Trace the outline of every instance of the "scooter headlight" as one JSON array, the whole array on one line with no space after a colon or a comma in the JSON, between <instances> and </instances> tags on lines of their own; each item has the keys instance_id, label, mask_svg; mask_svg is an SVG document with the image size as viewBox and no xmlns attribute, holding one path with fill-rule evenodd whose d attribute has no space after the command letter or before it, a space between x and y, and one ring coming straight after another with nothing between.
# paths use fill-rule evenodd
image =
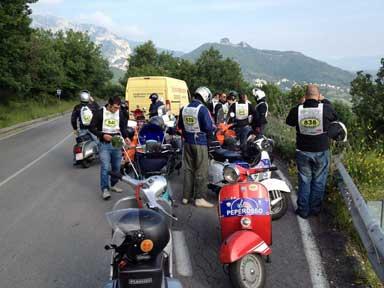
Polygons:
<instances>
[{"instance_id":1,"label":"scooter headlight","mask_svg":"<svg viewBox=\"0 0 384 288\"><path fill-rule=\"evenodd\" d=\"M240 176L240 172L239 171L235 165L228 165L224 167L223 172L223 176L224 180L230 183L236 183Z\"/></svg>"},{"instance_id":2,"label":"scooter headlight","mask_svg":"<svg viewBox=\"0 0 384 288\"><path fill-rule=\"evenodd\" d=\"M246 228L244 229L250 228L252 222L250 218L246 217L242 217L240 221L241 224L243 228Z\"/></svg>"}]
</instances>

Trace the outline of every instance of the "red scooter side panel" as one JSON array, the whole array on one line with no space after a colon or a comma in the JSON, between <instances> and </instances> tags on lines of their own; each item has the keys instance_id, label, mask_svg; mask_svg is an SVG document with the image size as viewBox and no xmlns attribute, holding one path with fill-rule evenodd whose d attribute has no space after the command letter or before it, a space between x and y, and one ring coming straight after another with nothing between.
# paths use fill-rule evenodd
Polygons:
<instances>
[{"instance_id":1,"label":"red scooter side panel","mask_svg":"<svg viewBox=\"0 0 384 288\"><path fill-rule=\"evenodd\" d=\"M255 233L253 231L245 230L241 230L236 232L223 242L220 249L220 262L223 264L229 264L235 262L244 256L251 253L258 253L262 255L268 255L272 252L268 245Z\"/></svg>"},{"instance_id":2,"label":"red scooter side panel","mask_svg":"<svg viewBox=\"0 0 384 288\"><path fill-rule=\"evenodd\" d=\"M227 239L232 234L240 230L244 230L241 224L241 218L246 217L251 220L251 225L246 229L259 235L266 244L271 245L272 242L270 207L269 194L266 188L262 184L253 182L243 182L241 183L236 183L224 186L221 190L219 196L219 213L222 239Z\"/></svg>"}]
</instances>

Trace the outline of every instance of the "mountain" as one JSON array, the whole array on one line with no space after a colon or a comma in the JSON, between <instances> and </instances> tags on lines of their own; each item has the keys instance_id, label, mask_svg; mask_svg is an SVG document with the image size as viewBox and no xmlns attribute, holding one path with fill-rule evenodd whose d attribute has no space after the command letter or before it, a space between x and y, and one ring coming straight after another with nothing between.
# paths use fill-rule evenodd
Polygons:
<instances>
[{"instance_id":1,"label":"mountain","mask_svg":"<svg viewBox=\"0 0 384 288\"><path fill-rule=\"evenodd\" d=\"M77 31L88 33L92 41L101 46L101 51L103 55L108 61L112 67L125 71L128 63L127 58L133 52L134 48L144 43L130 40L128 40L115 34L103 27L90 24L80 24L69 21L63 18L50 15L39 15L31 14L32 22L32 28L40 28L46 30L50 30L54 32L61 30L65 31L70 29ZM156 48L160 52L166 51L172 53L176 58L184 54L183 52L160 48Z\"/></svg>"},{"instance_id":2,"label":"mountain","mask_svg":"<svg viewBox=\"0 0 384 288\"><path fill-rule=\"evenodd\" d=\"M125 70L128 63L127 58L132 52L129 42L125 39L118 36L102 27L89 24L77 24L60 17L45 15L32 15L32 27L39 28L56 32L63 29L65 31L70 29L77 31L88 33L92 41L101 46L102 55L109 61L111 67L114 67L120 69Z\"/></svg>"},{"instance_id":3,"label":"mountain","mask_svg":"<svg viewBox=\"0 0 384 288\"><path fill-rule=\"evenodd\" d=\"M289 51L285 51L263 50L254 48L245 42L234 44L227 38L223 38L219 43L207 43L188 53L183 55L182 58L194 61L198 58L203 51L207 50L211 47L220 51L224 58L228 57L233 59L239 63L241 67L246 80L253 81L269 81L283 83L291 83L290 87L295 83L313 83L324 84L341 89L347 89L354 77L353 73L332 66L326 63L309 57L299 52Z\"/></svg>"},{"instance_id":4,"label":"mountain","mask_svg":"<svg viewBox=\"0 0 384 288\"><path fill-rule=\"evenodd\" d=\"M360 71L362 70L366 72L366 73L370 73L374 75L376 74L381 66L381 58L384 58L384 53L380 56L381 55L373 56L360 56L348 57L334 58L330 58L326 59L327 62L331 64L346 70L353 71Z\"/></svg>"}]
</instances>

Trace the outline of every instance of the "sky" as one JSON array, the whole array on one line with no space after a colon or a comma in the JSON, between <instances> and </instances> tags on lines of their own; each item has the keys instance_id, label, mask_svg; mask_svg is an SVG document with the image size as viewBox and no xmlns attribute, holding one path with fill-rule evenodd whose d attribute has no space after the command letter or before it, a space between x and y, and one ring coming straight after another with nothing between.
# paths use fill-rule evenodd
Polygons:
<instances>
[{"instance_id":1,"label":"sky","mask_svg":"<svg viewBox=\"0 0 384 288\"><path fill-rule=\"evenodd\" d=\"M290 51L299 51L309 56L321 59L362 56L384 56L384 33L382 19L384 12L384 0L239 0L169 0L165 1L139 0L40 0L31 6L34 14L59 16L80 23L89 23L106 27L118 35L134 41L152 40L159 47L186 52L190 52L205 42L218 42L222 38L227 37L234 43L245 41L255 48L262 49Z\"/></svg>"}]
</instances>

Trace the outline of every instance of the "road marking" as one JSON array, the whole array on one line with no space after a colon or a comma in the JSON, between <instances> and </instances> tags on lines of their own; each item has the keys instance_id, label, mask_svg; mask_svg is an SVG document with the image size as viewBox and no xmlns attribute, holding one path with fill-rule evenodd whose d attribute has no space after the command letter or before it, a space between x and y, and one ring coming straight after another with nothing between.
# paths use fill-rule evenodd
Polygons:
<instances>
[{"instance_id":1,"label":"road marking","mask_svg":"<svg viewBox=\"0 0 384 288\"><path fill-rule=\"evenodd\" d=\"M24 167L18 171L1 182L0 183L0 187L2 186L20 174L26 170L31 167L46 156L47 155L63 143L70 137L72 136L72 133L70 133L63 139L55 145L50 149Z\"/></svg>"},{"instance_id":2,"label":"road marking","mask_svg":"<svg viewBox=\"0 0 384 288\"><path fill-rule=\"evenodd\" d=\"M192 277L193 274L192 269L192 265L190 259L188 247L185 238L184 233L181 231L172 231L173 241L174 250L175 254L176 269L178 274L185 277Z\"/></svg>"},{"instance_id":3,"label":"road marking","mask_svg":"<svg viewBox=\"0 0 384 288\"><path fill-rule=\"evenodd\" d=\"M311 277L312 285L315 288L328 288L329 285L325 271L321 261L321 257L313 234L310 226L308 220L302 219L301 217L297 216L299 226L301 233L302 240L304 248L304 252L309 265L309 269ZM287 183L291 190L291 198L295 211L297 207L296 203L297 199L296 192L288 179L284 175L281 171L277 170L276 172L281 179Z\"/></svg>"}]
</instances>

